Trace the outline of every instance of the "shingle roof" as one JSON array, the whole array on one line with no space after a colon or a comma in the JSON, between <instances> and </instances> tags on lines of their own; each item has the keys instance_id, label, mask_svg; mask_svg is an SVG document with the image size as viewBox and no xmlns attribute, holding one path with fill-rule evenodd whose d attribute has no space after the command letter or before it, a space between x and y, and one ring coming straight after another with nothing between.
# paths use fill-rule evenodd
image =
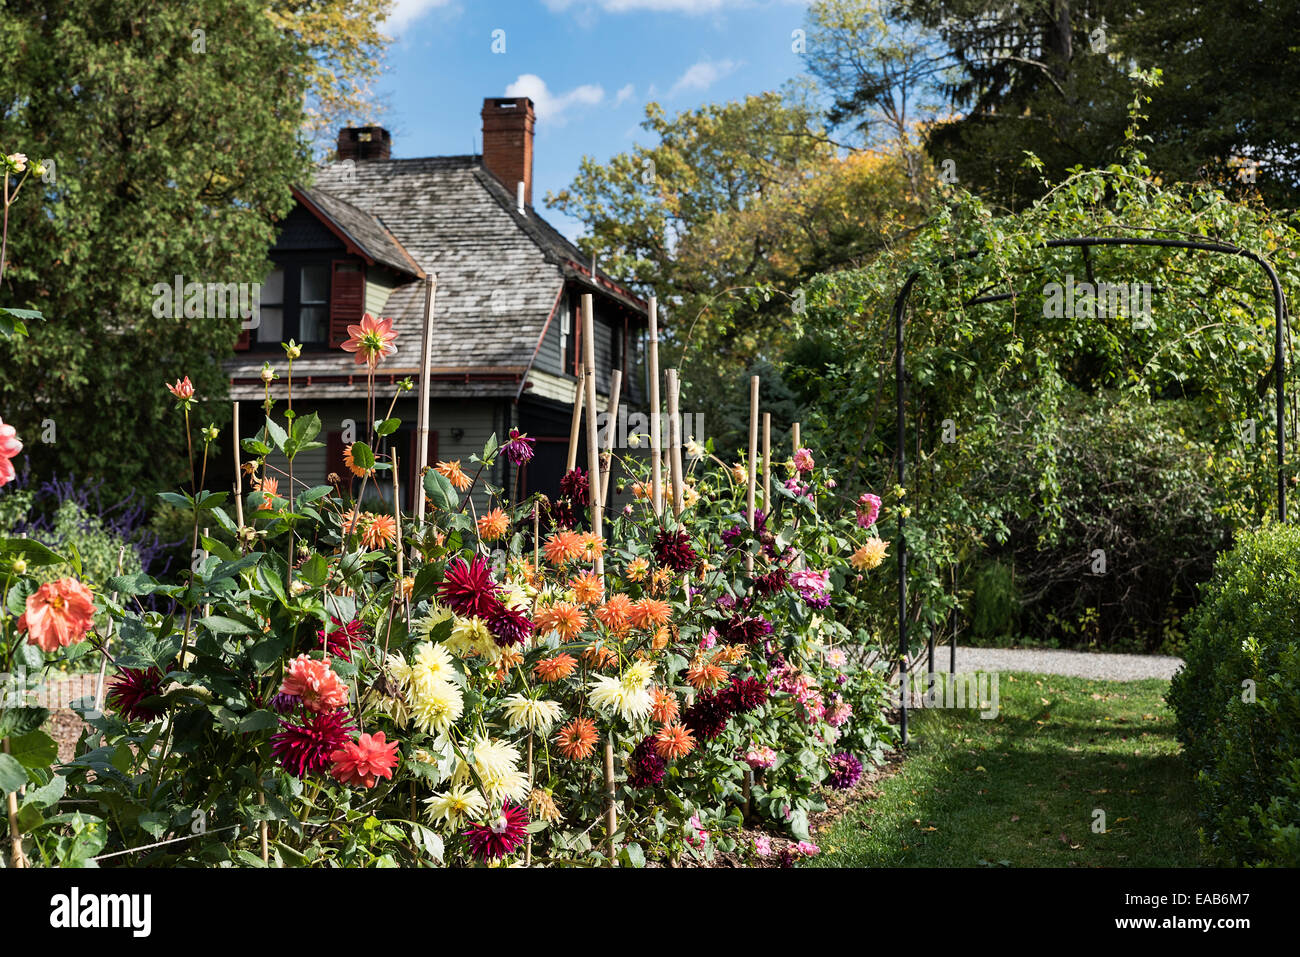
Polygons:
<instances>
[{"instance_id":1,"label":"shingle roof","mask_svg":"<svg viewBox=\"0 0 1300 957\"><path fill-rule=\"evenodd\" d=\"M378 218L329 193L319 190L301 188L295 191L299 199L324 218L368 259L387 265L402 273L418 278L423 278L423 271Z\"/></svg>"}]
</instances>

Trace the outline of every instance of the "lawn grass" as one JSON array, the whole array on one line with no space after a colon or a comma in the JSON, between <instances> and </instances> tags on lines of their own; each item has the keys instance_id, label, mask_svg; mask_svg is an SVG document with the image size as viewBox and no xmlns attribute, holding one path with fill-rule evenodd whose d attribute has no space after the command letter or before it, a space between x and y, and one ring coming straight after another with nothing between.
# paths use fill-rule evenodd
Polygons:
<instances>
[{"instance_id":1,"label":"lawn grass","mask_svg":"<svg viewBox=\"0 0 1300 957\"><path fill-rule=\"evenodd\" d=\"M1168 681L1113 682L1021 673L1001 674L998 717L983 721L976 710L932 709L913 713L908 758L899 773L879 784L879 798L862 802L815 838L823 853L806 864L819 867L978 866L1045 867L1188 867L1200 863L1192 781L1174 736L1173 716L1163 701ZM1105 811L1105 833L1093 833L1094 810Z\"/></svg>"}]
</instances>

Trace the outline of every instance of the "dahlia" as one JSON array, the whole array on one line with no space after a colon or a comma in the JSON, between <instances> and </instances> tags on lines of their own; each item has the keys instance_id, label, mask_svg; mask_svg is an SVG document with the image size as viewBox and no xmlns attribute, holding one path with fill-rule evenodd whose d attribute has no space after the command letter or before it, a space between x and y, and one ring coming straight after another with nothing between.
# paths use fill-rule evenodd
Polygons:
<instances>
[{"instance_id":1,"label":"dahlia","mask_svg":"<svg viewBox=\"0 0 1300 957\"><path fill-rule=\"evenodd\" d=\"M535 700L519 694L513 694L504 699L503 708L509 729L515 731L524 728L544 735L548 733L562 713L562 707L558 702L547 700Z\"/></svg>"},{"instance_id":2,"label":"dahlia","mask_svg":"<svg viewBox=\"0 0 1300 957\"><path fill-rule=\"evenodd\" d=\"M628 612L630 621L636 628L641 629L667 624L671 615L671 606L665 601L643 597L632 604Z\"/></svg>"},{"instance_id":3,"label":"dahlia","mask_svg":"<svg viewBox=\"0 0 1300 957\"><path fill-rule=\"evenodd\" d=\"M832 705L824 712L824 717L827 723L833 727L838 728L848 721L853 713L852 705L843 699L838 693L832 696Z\"/></svg>"},{"instance_id":4,"label":"dahlia","mask_svg":"<svg viewBox=\"0 0 1300 957\"><path fill-rule=\"evenodd\" d=\"M608 629L612 632L618 633L626 630L630 623L630 611L632 603L631 599L625 594L616 594L610 596L595 612L596 618Z\"/></svg>"},{"instance_id":5,"label":"dahlia","mask_svg":"<svg viewBox=\"0 0 1300 957\"><path fill-rule=\"evenodd\" d=\"M11 425L5 423L0 418L0 488L16 479L16 473L11 460L22 452L23 444L17 437L15 428Z\"/></svg>"},{"instance_id":6,"label":"dahlia","mask_svg":"<svg viewBox=\"0 0 1300 957\"><path fill-rule=\"evenodd\" d=\"M878 567L886 556L888 543L878 538L871 538L853 553L850 560L853 567L859 571L868 571Z\"/></svg>"},{"instance_id":7,"label":"dahlia","mask_svg":"<svg viewBox=\"0 0 1300 957\"><path fill-rule=\"evenodd\" d=\"M468 618L473 617L488 619L497 611L501 604L498 594L500 588L493 580L489 569L482 556L476 554L468 564L464 558L458 558L448 566L438 592L438 598L458 615Z\"/></svg>"},{"instance_id":8,"label":"dahlia","mask_svg":"<svg viewBox=\"0 0 1300 957\"><path fill-rule=\"evenodd\" d=\"M797 472L804 473L812 472L814 468L814 460L810 449L804 448L800 448L795 451L793 458L794 467Z\"/></svg>"},{"instance_id":9,"label":"dahlia","mask_svg":"<svg viewBox=\"0 0 1300 957\"><path fill-rule=\"evenodd\" d=\"M523 644L533 632L533 623L524 612L504 605L499 605L498 611L487 619L487 626L497 644L503 647Z\"/></svg>"},{"instance_id":10,"label":"dahlia","mask_svg":"<svg viewBox=\"0 0 1300 957\"><path fill-rule=\"evenodd\" d=\"M626 576L629 581L636 582L642 581L649 569L649 563L645 558L637 557L629 562L625 571Z\"/></svg>"},{"instance_id":11,"label":"dahlia","mask_svg":"<svg viewBox=\"0 0 1300 957\"><path fill-rule=\"evenodd\" d=\"M593 669L602 670L617 666L619 659L618 653L613 649L603 644L590 644L583 649L582 657Z\"/></svg>"},{"instance_id":12,"label":"dahlia","mask_svg":"<svg viewBox=\"0 0 1300 957\"><path fill-rule=\"evenodd\" d=\"M848 789L856 785L862 774L862 765L859 759L850 753L842 752L827 757L827 762L830 772L826 782L833 788L840 790Z\"/></svg>"},{"instance_id":13,"label":"dahlia","mask_svg":"<svg viewBox=\"0 0 1300 957\"><path fill-rule=\"evenodd\" d=\"M868 528L875 524L882 504L881 500L878 496L868 493L863 493L857 501L856 514L856 520L859 527Z\"/></svg>"},{"instance_id":14,"label":"dahlia","mask_svg":"<svg viewBox=\"0 0 1300 957\"><path fill-rule=\"evenodd\" d=\"M532 459L534 452L533 445L535 440L522 433L517 429L511 428L509 435L509 440L502 446L502 453L514 466L522 466Z\"/></svg>"},{"instance_id":15,"label":"dahlia","mask_svg":"<svg viewBox=\"0 0 1300 957\"><path fill-rule=\"evenodd\" d=\"M578 717L573 719L561 728L555 739L558 749L563 756L571 760L584 760L592 755L598 736L594 722L590 718Z\"/></svg>"},{"instance_id":16,"label":"dahlia","mask_svg":"<svg viewBox=\"0 0 1300 957\"><path fill-rule=\"evenodd\" d=\"M789 576L786 570L782 568L778 568L764 575L756 576L753 580L753 592L758 595L771 595L783 590L787 585Z\"/></svg>"},{"instance_id":17,"label":"dahlia","mask_svg":"<svg viewBox=\"0 0 1300 957\"><path fill-rule=\"evenodd\" d=\"M567 530L560 530L549 535L541 548L547 562L556 566L561 566L576 561L582 553L582 546L580 537L577 533Z\"/></svg>"},{"instance_id":18,"label":"dahlia","mask_svg":"<svg viewBox=\"0 0 1300 957\"><path fill-rule=\"evenodd\" d=\"M312 714L301 726L282 720L280 729L272 738L272 753L285 770L299 777L315 772L325 772L331 765L331 755L350 741L351 725L346 711Z\"/></svg>"},{"instance_id":19,"label":"dahlia","mask_svg":"<svg viewBox=\"0 0 1300 957\"><path fill-rule=\"evenodd\" d=\"M508 799L519 801L526 799L529 787L526 775L518 770L520 754L514 746L502 740L479 737L470 742L468 757L488 800L492 802ZM473 780L470 763L459 758L451 779L453 784L466 784Z\"/></svg>"},{"instance_id":20,"label":"dahlia","mask_svg":"<svg viewBox=\"0 0 1300 957\"><path fill-rule=\"evenodd\" d=\"M615 712L629 722L647 717L653 705L653 700L646 686L625 683L621 678L602 676L594 679L590 684L590 701L593 707L611 717Z\"/></svg>"},{"instance_id":21,"label":"dahlia","mask_svg":"<svg viewBox=\"0 0 1300 957\"><path fill-rule=\"evenodd\" d=\"M320 713L334 711L345 706L349 700L348 690L339 675L332 670L327 661L315 660L303 653L289 662L288 671L279 690L280 694L298 696L308 710Z\"/></svg>"},{"instance_id":22,"label":"dahlia","mask_svg":"<svg viewBox=\"0 0 1300 957\"><path fill-rule=\"evenodd\" d=\"M575 600L581 605L598 605L604 598L604 584L598 575L591 571L585 571L569 580L569 586L573 591Z\"/></svg>"},{"instance_id":23,"label":"dahlia","mask_svg":"<svg viewBox=\"0 0 1300 957\"><path fill-rule=\"evenodd\" d=\"M415 685L407 693L411 719L419 730L429 734L443 734L463 715L463 695L458 685L448 681L440 680L424 685Z\"/></svg>"},{"instance_id":24,"label":"dahlia","mask_svg":"<svg viewBox=\"0 0 1300 957\"><path fill-rule=\"evenodd\" d=\"M670 532L661 528L656 534L653 544L653 548L656 558L661 564L678 572L690 572L698 565L699 557L692 545L688 533L682 530Z\"/></svg>"},{"instance_id":25,"label":"dahlia","mask_svg":"<svg viewBox=\"0 0 1300 957\"><path fill-rule=\"evenodd\" d=\"M772 748L764 746L757 746L749 748L742 759L754 770L759 771L771 768L776 763L777 755Z\"/></svg>"},{"instance_id":26,"label":"dahlia","mask_svg":"<svg viewBox=\"0 0 1300 957\"><path fill-rule=\"evenodd\" d=\"M633 750L627 762L627 783L629 787L641 788L657 786L663 781L666 770L666 760L655 750L655 737L647 736Z\"/></svg>"},{"instance_id":27,"label":"dahlia","mask_svg":"<svg viewBox=\"0 0 1300 957\"><path fill-rule=\"evenodd\" d=\"M691 752L695 746L695 740L688 730L679 723L665 724L654 734L654 746L657 753L666 760L671 760L683 757Z\"/></svg>"},{"instance_id":28,"label":"dahlia","mask_svg":"<svg viewBox=\"0 0 1300 957\"><path fill-rule=\"evenodd\" d=\"M651 690L653 700L651 716L654 721L661 724L671 724L678 715L679 708L677 696L671 689L655 685Z\"/></svg>"},{"instance_id":29,"label":"dahlia","mask_svg":"<svg viewBox=\"0 0 1300 957\"><path fill-rule=\"evenodd\" d=\"M151 721L161 717L165 710L165 706L145 704L148 699L162 696L164 673L156 667L145 669L123 668L109 685L107 700L114 710L131 720L142 721Z\"/></svg>"},{"instance_id":30,"label":"dahlia","mask_svg":"<svg viewBox=\"0 0 1300 957\"><path fill-rule=\"evenodd\" d=\"M528 813L523 807L508 802L503 805L501 814L488 822L472 824L464 833L475 857L482 861L499 859L517 850L524 842L527 833Z\"/></svg>"},{"instance_id":31,"label":"dahlia","mask_svg":"<svg viewBox=\"0 0 1300 957\"><path fill-rule=\"evenodd\" d=\"M82 583L70 578L64 578L45 583L25 599L25 610L18 623L18 629L27 631L29 644L36 645L46 654L82 641L93 625L95 608L92 594Z\"/></svg>"},{"instance_id":32,"label":"dahlia","mask_svg":"<svg viewBox=\"0 0 1300 957\"><path fill-rule=\"evenodd\" d=\"M560 496L565 498L576 507L586 507L590 502L587 473L580 467L576 467L565 473L560 482Z\"/></svg>"},{"instance_id":33,"label":"dahlia","mask_svg":"<svg viewBox=\"0 0 1300 957\"><path fill-rule=\"evenodd\" d=\"M551 824L561 820L562 816L554 800L552 792L542 788L535 788L529 793L528 802L529 810L538 818Z\"/></svg>"},{"instance_id":34,"label":"dahlia","mask_svg":"<svg viewBox=\"0 0 1300 957\"><path fill-rule=\"evenodd\" d=\"M802 569L794 572L791 576L791 583L804 602L811 608L823 608L829 606L831 586L829 578L830 574L829 568L820 572L807 569Z\"/></svg>"},{"instance_id":35,"label":"dahlia","mask_svg":"<svg viewBox=\"0 0 1300 957\"><path fill-rule=\"evenodd\" d=\"M436 793L423 802L428 808L427 814L431 823L442 821L453 826L463 819L482 814L486 810L487 804L480 792L473 785L451 786L445 793Z\"/></svg>"},{"instance_id":36,"label":"dahlia","mask_svg":"<svg viewBox=\"0 0 1300 957\"><path fill-rule=\"evenodd\" d=\"M439 462L434 466L435 471L444 476L457 491L464 492L472 486L473 480L466 475L461 468L459 459L448 462Z\"/></svg>"},{"instance_id":37,"label":"dahlia","mask_svg":"<svg viewBox=\"0 0 1300 957\"><path fill-rule=\"evenodd\" d=\"M340 345L343 350L355 354L356 364L368 364L371 369L375 368L383 358L396 352L397 347L393 344L398 334L393 328L393 321L390 317L377 319L367 312L359 323L346 326L349 338Z\"/></svg>"},{"instance_id":38,"label":"dahlia","mask_svg":"<svg viewBox=\"0 0 1300 957\"><path fill-rule=\"evenodd\" d=\"M720 626L721 635L728 643L752 645L764 639L773 633L773 625L762 617L757 617L734 615Z\"/></svg>"},{"instance_id":39,"label":"dahlia","mask_svg":"<svg viewBox=\"0 0 1300 957\"><path fill-rule=\"evenodd\" d=\"M696 657L689 665L685 673L686 682L698 690L711 690L716 689L727 683L728 673L725 669L718 666L709 659L701 655Z\"/></svg>"},{"instance_id":40,"label":"dahlia","mask_svg":"<svg viewBox=\"0 0 1300 957\"><path fill-rule=\"evenodd\" d=\"M534 665L534 672L541 681L551 683L562 680L572 674L576 667L577 660L567 653L562 653L553 657L541 660Z\"/></svg>"},{"instance_id":41,"label":"dahlia","mask_svg":"<svg viewBox=\"0 0 1300 957\"><path fill-rule=\"evenodd\" d=\"M393 770L399 761L398 742L387 742L383 731L372 734L362 733L356 742L348 741L330 755L332 763L331 774L342 784L373 788L379 777L391 779Z\"/></svg>"},{"instance_id":42,"label":"dahlia","mask_svg":"<svg viewBox=\"0 0 1300 957\"><path fill-rule=\"evenodd\" d=\"M767 687L762 681L756 678L740 678L732 676L730 684L720 695L728 708L733 713L746 713L755 709L764 703L767 699Z\"/></svg>"},{"instance_id":43,"label":"dahlia","mask_svg":"<svg viewBox=\"0 0 1300 957\"><path fill-rule=\"evenodd\" d=\"M698 739L711 740L717 738L725 729L732 712L725 701L716 692L702 692L696 696L695 700L685 711L682 716L682 722Z\"/></svg>"},{"instance_id":44,"label":"dahlia","mask_svg":"<svg viewBox=\"0 0 1300 957\"><path fill-rule=\"evenodd\" d=\"M603 555L605 547L604 538L591 532L579 534L579 539L582 551L582 557L588 561L594 561Z\"/></svg>"},{"instance_id":45,"label":"dahlia","mask_svg":"<svg viewBox=\"0 0 1300 957\"><path fill-rule=\"evenodd\" d=\"M575 640L587 623L586 615L579 607L567 602L557 602L548 607L538 611L535 621L538 634L545 634L554 631L566 642Z\"/></svg>"},{"instance_id":46,"label":"dahlia","mask_svg":"<svg viewBox=\"0 0 1300 957\"><path fill-rule=\"evenodd\" d=\"M194 388L187 374L183 379L178 379L174 385L166 385L166 388L177 398L183 401L192 399L195 394Z\"/></svg>"},{"instance_id":47,"label":"dahlia","mask_svg":"<svg viewBox=\"0 0 1300 957\"><path fill-rule=\"evenodd\" d=\"M509 520L504 511L498 508L487 512L476 520L476 526L480 539L486 542L496 541L504 537L509 532Z\"/></svg>"},{"instance_id":48,"label":"dahlia","mask_svg":"<svg viewBox=\"0 0 1300 957\"><path fill-rule=\"evenodd\" d=\"M346 662L351 662L351 651L367 637L365 624L359 619L353 619L345 624L338 618L331 616L331 626L328 632L322 629L317 631L317 637L326 656L338 657Z\"/></svg>"}]
</instances>

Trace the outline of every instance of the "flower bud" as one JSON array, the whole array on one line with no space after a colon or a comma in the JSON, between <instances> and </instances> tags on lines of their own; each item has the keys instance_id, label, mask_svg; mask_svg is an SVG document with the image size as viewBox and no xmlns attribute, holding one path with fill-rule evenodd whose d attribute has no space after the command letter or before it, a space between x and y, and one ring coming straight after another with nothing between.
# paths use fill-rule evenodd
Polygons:
<instances>
[{"instance_id":1,"label":"flower bud","mask_svg":"<svg viewBox=\"0 0 1300 957\"><path fill-rule=\"evenodd\" d=\"M14 560L12 564L13 572L18 575L26 574L28 565L25 560L21 557Z\"/></svg>"}]
</instances>

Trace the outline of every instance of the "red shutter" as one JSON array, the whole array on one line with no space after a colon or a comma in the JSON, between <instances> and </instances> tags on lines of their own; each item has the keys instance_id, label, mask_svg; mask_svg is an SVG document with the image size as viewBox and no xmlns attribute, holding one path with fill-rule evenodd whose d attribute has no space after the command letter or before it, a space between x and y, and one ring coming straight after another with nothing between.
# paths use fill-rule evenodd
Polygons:
<instances>
[{"instance_id":1,"label":"red shutter","mask_svg":"<svg viewBox=\"0 0 1300 957\"><path fill-rule=\"evenodd\" d=\"M234 348L238 351L246 351L250 349L251 345L251 341L250 330L246 329L241 329L236 341Z\"/></svg>"},{"instance_id":2,"label":"red shutter","mask_svg":"<svg viewBox=\"0 0 1300 957\"><path fill-rule=\"evenodd\" d=\"M331 348L337 348L348 338L347 325L359 323L364 313L365 277L363 267L359 264L347 261L335 261L332 265L330 303L329 342Z\"/></svg>"},{"instance_id":3,"label":"red shutter","mask_svg":"<svg viewBox=\"0 0 1300 957\"><path fill-rule=\"evenodd\" d=\"M348 474L344 460L344 446L341 430L332 430L327 433L326 454L327 473L335 473L342 477Z\"/></svg>"}]
</instances>

